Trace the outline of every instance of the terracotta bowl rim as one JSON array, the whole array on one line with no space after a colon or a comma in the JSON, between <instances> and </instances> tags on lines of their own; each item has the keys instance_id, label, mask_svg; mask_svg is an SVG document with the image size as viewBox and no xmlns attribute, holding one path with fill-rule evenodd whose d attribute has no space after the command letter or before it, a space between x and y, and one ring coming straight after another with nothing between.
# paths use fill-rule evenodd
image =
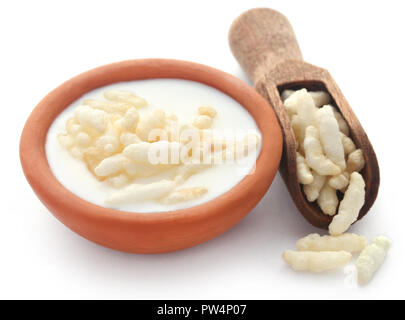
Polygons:
<instances>
[{"instance_id":1,"label":"terracotta bowl rim","mask_svg":"<svg viewBox=\"0 0 405 320\"><path fill-rule=\"evenodd\" d=\"M282 150L282 133L276 116L273 110L263 98L251 87L238 78L220 70L201 64L182 60L154 58L129 60L104 65L90 70L76 76L65 82L45 96L33 110L24 127L20 142L20 158L25 176L36 194L48 208L64 206L65 211L75 212L79 210L83 219L96 217L110 222L115 221L148 225L168 222L179 219L192 220L198 218L205 219L212 215L218 215L217 206L225 208L239 197L243 198L248 193L254 179L270 178L269 171L276 172L281 158ZM199 205L183 209L161 212L140 213L124 211L100 206L85 200L74 194L59 182L50 169L45 152L46 135L55 118L74 101L80 98L85 92L113 83L136 80L159 79L163 78L189 80L202 83L212 87L231 97L247 110L255 121L262 135L262 149L256 161L256 169L254 173L247 176L231 189L216 198ZM70 103L57 107L59 111L48 114L49 106L56 106L58 97L65 94L67 90L71 91ZM111 72L111 77L105 77L96 85L87 86L88 80ZM134 69L141 66L150 68L149 74L137 75L133 79ZM116 81L115 70L122 71L126 67L131 75L117 76L122 80ZM264 155L275 152L276 163L263 163L269 158ZM242 104L241 100L244 94L251 100ZM270 186L274 176L275 172L268 184ZM39 165L38 171L32 169ZM222 85L215 86L216 82ZM225 92L229 89L234 92ZM53 203L48 206L49 200ZM271 136L266 134L271 131ZM159 69L165 70L160 73Z\"/></svg>"}]
</instances>

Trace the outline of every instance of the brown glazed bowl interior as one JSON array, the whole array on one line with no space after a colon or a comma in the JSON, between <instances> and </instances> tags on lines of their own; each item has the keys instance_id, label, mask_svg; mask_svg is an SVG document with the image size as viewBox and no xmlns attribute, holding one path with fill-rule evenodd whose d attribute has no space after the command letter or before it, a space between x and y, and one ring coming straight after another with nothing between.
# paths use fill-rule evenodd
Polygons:
<instances>
[{"instance_id":1,"label":"brown glazed bowl interior","mask_svg":"<svg viewBox=\"0 0 405 320\"><path fill-rule=\"evenodd\" d=\"M250 87L235 77L213 68L198 64L184 61L159 59L144 59L125 61L111 64L88 71L69 80L49 93L35 108L26 122L20 141L20 158L25 176L36 194L46 207L63 223L73 231L94 242L113 249L137 253L159 253L173 251L193 246L213 238L233 226L252 210L264 195L271 184L278 167L282 150L282 135L277 119L272 109L263 98ZM175 78L196 81L218 89L240 103L254 118L262 135L262 150L257 160L255 172L248 175L239 183L226 193L204 204L185 209L166 212L148 213L134 213L105 208L83 200L65 188L54 176L48 164L45 149L47 132L56 117L68 106L88 91L117 82L148 79L154 78Z\"/></svg>"}]
</instances>

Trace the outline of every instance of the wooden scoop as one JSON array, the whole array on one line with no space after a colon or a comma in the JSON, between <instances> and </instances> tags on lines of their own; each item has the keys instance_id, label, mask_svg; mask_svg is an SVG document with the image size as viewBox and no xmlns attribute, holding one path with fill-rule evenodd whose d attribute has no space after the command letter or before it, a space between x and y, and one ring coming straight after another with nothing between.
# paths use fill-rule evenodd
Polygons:
<instances>
[{"instance_id":1,"label":"wooden scoop","mask_svg":"<svg viewBox=\"0 0 405 320\"><path fill-rule=\"evenodd\" d=\"M379 168L375 153L366 133L335 82L327 70L318 67L304 62L292 28L288 20L280 13L270 9L261 8L250 10L244 13L233 22L229 34L229 41L232 52L242 67L254 84L255 88L269 103L275 111L283 132L284 144L283 154L279 170L296 206L303 216L315 227L327 228L333 217L323 214L316 202L312 203L307 201L298 182L296 166L296 146L293 131L286 111L280 96L281 92L286 89L295 89L306 88L312 91L322 90L328 92L333 100L333 104L340 112L350 128L350 135L357 147L362 149L366 164L361 173L365 181L366 186L365 203L359 214L359 220L369 211L377 196L379 185Z\"/></svg>"}]
</instances>

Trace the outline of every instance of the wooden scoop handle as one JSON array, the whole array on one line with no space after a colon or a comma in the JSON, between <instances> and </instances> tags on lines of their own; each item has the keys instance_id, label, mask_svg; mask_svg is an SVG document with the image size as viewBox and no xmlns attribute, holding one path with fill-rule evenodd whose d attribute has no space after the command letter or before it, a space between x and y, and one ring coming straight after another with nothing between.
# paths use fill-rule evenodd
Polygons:
<instances>
[{"instance_id":1,"label":"wooden scoop handle","mask_svg":"<svg viewBox=\"0 0 405 320\"><path fill-rule=\"evenodd\" d=\"M234 21L229 32L229 41L232 52L244 70L248 75L251 81L255 84L263 78L275 65L286 60L302 60L302 56L293 30L289 22L285 16L275 10L264 8L257 8L245 12Z\"/></svg>"}]
</instances>

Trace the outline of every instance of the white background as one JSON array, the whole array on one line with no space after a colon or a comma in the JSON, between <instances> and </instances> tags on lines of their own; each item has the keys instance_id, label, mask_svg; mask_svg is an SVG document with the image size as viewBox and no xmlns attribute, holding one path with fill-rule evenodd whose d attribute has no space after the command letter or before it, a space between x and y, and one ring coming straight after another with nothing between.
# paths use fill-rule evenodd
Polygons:
<instances>
[{"instance_id":1,"label":"white background","mask_svg":"<svg viewBox=\"0 0 405 320\"><path fill-rule=\"evenodd\" d=\"M0 29L1 161L0 190L2 205L0 227L0 298L51 298L176 299L181 298L199 299L339 298L405 298L403 287L405 283L404 198L404 81L405 65L403 1L149 1L38 1L2 1L0 5ZM298 238L312 232L318 232L303 219L294 206L279 175L261 203L237 226L212 241L184 251L158 255L138 255L122 253L101 247L76 235L55 219L34 195L22 173L18 156L19 137L25 121L40 99L62 82L88 69L111 62L136 58L158 57L183 59L214 66L248 81L231 54L227 41L227 33L232 20L245 10L261 6L271 7L284 13L292 23L306 61L324 67L331 72L365 128L378 156L381 170L381 183L379 196L368 216L350 230L371 237L384 233L394 241L386 261L369 286L358 288L342 270L319 275L292 272L280 257L283 250L294 247Z\"/></svg>"}]
</instances>

